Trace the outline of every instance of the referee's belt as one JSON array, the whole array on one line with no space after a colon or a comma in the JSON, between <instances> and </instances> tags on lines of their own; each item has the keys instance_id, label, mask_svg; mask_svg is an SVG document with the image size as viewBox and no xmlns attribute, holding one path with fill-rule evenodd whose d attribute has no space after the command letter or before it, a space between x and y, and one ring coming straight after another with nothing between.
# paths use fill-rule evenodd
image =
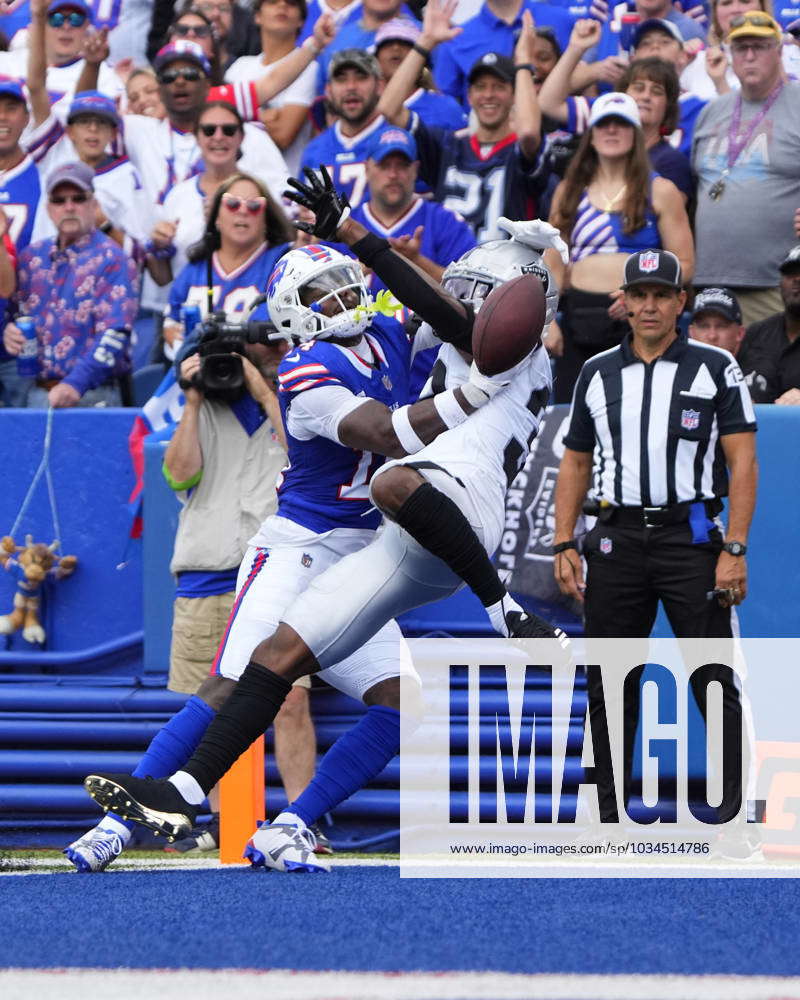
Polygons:
<instances>
[{"instance_id":1,"label":"referee's belt","mask_svg":"<svg viewBox=\"0 0 800 1000\"><path fill-rule=\"evenodd\" d=\"M628 526L653 528L679 524L689 521L692 509L696 503L702 503L709 519L713 519L724 507L719 499L684 502L666 506L630 506L618 507L601 500L598 516L599 522Z\"/></svg>"}]
</instances>

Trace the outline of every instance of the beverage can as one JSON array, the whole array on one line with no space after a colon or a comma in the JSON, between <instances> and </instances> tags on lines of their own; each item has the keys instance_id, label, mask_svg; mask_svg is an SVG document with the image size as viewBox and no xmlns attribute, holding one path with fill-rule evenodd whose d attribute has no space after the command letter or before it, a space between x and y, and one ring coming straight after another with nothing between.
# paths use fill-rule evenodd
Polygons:
<instances>
[{"instance_id":1,"label":"beverage can","mask_svg":"<svg viewBox=\"0 0 800 1000\"><path fill-rule=\"evenodd\" d=\"M17 358L17 370L20 377L27 378L37 378L39 370L38 344L34 320L27 316L20 316L14 321L26 340Z\"/></svg>"},{"instance_id":2,"label":"beverage can","mask_svg":"<svg viewBox=\"0 0 800 1000\"><path fill-rule=\"evenodd\" d=\"M184 329L184 340L188 342L195 328L201 322L201 311L199 306L195 305L187 305L183 307L181 312Z\"/></svg>"}]
</instances>

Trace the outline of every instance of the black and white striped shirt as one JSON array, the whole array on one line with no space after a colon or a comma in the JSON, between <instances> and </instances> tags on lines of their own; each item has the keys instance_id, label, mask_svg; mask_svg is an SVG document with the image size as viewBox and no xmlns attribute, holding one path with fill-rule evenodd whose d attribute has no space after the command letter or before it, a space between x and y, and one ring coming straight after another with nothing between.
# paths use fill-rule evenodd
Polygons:
<instances>
[{"instance_id":1,"label":"black and white striped shirt","mask_svg":"<svg viewBox=\"0 0 800 1000\"><path fill-rule=\"evenodd\" d=\"M679 336L657 360L647 365L633 353L629 334L619 346L593 357L583 365L575 390L564 446L576 451L593 453L593 492L596 499L618 506L660 506L721 497L728 493L727 467L720 442L721 436L756 430L754 409L738 363L728 351Z\"/></svg>"}]
</instances>

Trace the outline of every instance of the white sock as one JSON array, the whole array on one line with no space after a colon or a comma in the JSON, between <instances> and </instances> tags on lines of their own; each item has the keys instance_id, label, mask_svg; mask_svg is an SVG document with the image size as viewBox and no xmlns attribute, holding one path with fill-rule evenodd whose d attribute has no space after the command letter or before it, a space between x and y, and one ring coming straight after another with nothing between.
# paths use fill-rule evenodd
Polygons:
<instances>
[{"instance_id":1,"label":"white sock","mask_svg":"<svg viewBox=\"0 0 800 1000\"><path fill-rule=\"evenodd\" d=\"M283 824L294 825L301 829L307 828L305 822L295 814L287 810L284 810L271 822L275 824Z\"/></svg>"},{"instance_id":2,"label":"white sock","mask_svg":"<svg viewBox=\"0 0 800 1000\"><path fill-rule=\"evenodd\" d=\"M98 825L98 829L116 834L119 836L123 844L127 844L133 833L126 825L110 816L105 816L103 820Z\"/></svg>"},{"instance_id":3,"label":"white sock","mask_svg":"<svg viewBox=\"0 0 800 1000\"><path fill-rule=\"evenodd\" d=\"M508 637L509 631L506 616L509 612L518 611L524 614L524 609L516 603L510 595L506 594L500 601L486 608L487 614L493 627L501 636Z\"/></svg>"},{"instance_id":4,"label":"white sock","mask_svg":"<svg viewBox=\"0 0 800 1000\"><path fill-rule=\"evenodd\" d=\"M182 771L178 771L173 776L168 779L176 788L185 800L192 805L198 806L202 804L206 796L196 780L189 773Z\"/></svg>"}]
</instances>

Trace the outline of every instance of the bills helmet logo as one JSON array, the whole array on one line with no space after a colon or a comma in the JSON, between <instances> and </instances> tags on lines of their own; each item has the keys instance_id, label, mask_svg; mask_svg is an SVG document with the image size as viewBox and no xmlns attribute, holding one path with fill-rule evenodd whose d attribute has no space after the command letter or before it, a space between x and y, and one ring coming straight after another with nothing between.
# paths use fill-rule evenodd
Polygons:
<instances>
[{"instance_id":1,"label":"bills helmet logo","mask_svg":"<svg viewBox=\"0 0 800 1000\"><path fill-rule=\"evenodd\" d=\"M266 290L267 297L270 298L274 295L275 290L278 283L282 277L287 267L287 260L284 258L279 261L268 280Z\"/></svg>"},{"instance_id":2,"label":"bills helmet logo","mask_svg":"<svg viewBox=\"0 0 800 1000\"><path fill-rule=\"evenodd\" d=\"M607 537L601 537L599 545L600 552L604 555L608 555L612 552L613 544L612 539Z\"/></svg>"},{"instance_id":3,"label":"bills helmet logo","mask_svg":"<svg viewBox=\"0 0 800 1000\"><path fill-rule=\"evenodd\" d=\"M688 431L696 430L699 426L700 422L700 412L695 410L689 409L681 411L681 428Z\"/></svg>"},{"instance_id":4,"label":"bills helmet logo","mask_svg":"<svg viewBox=\"0 0 800 1000\"><path fill-rule=\"evenodd\" d=\"M639 267L642 272L651 272L657 270L659 263L659 253L652 251L646 251L641 254L639 260Z\"/></svg>"}]
</instances>

